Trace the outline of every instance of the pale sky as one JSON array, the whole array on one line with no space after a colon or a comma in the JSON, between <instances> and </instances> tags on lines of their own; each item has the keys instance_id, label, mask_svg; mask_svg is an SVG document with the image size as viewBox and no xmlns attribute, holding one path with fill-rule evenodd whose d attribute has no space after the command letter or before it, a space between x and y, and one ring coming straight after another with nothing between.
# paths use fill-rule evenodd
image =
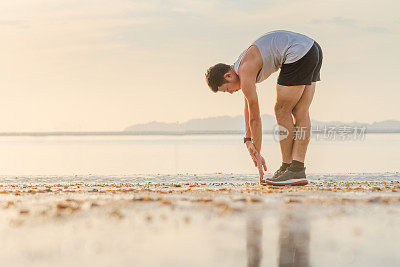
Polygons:
<instances>
[{"instance_id":1,"label":"pale sky","mask_svg":"<svg viewBox=\"0 0 400 267\"><path fill-rule=\"evenodd\" d=\"M321 74L322 82L318 83L311 109L311 118L322 121L332 120L370 122L389 119L400 119L399 53L400 35L399 1L387 0L376 1L290 0L259 1L255 0L190 1L80 0L1 0L0 37L1 64L0 131L118 131L132 124L152 121L183 122L189 119L223 115L240 115L243 109L243 95L213 94L205 83L204 73L209 66L219 62L232 64L243 50L255 39L266 32L279 29L290 30L305 34L318 41L325 53ZM261 113L273 114L277 73L258 85Z\"/></svg>"}]
</instances>

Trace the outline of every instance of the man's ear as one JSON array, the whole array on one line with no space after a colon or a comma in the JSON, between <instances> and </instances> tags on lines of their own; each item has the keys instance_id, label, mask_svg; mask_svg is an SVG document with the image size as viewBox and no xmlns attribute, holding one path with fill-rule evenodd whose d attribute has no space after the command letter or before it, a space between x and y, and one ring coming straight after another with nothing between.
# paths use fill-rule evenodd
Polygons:
<instances>
[{"instance_id":1,"label":"man's ear","mask_svg":"<svg viewBox=\"0 0 400 267\"><path fill-rule=\"evenodd\" d=\"M227 80L228 80L229 77L229 79L232 78L232 75L230 71L224 74L224 79Z\"/></svg>"}]
</instances>

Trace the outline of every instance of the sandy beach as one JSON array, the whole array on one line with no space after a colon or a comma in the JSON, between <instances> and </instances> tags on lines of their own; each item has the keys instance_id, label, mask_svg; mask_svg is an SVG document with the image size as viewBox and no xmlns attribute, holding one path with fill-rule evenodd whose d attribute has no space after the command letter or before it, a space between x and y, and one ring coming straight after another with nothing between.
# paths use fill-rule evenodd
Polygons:
<instances>
[{"instance_id":1,"label":"sandy beach","mask_svg":"<svg viewBox=\"0 0 400 267\"><path fill-rule=\"evenodd\" d=\"M306 187L283 187L261 186L254 182L242 183L232 182L123 183L5 184L0 185L0 231L2 238L0 249L0 258L10 266L69 266L77 264L83 266L242 266L274 266L278 265L293 266L395 266L399 264L398 243L400 239L400 185L399 180L386 181L341 181L313 180Z\"/></svg>"}]
</instances>

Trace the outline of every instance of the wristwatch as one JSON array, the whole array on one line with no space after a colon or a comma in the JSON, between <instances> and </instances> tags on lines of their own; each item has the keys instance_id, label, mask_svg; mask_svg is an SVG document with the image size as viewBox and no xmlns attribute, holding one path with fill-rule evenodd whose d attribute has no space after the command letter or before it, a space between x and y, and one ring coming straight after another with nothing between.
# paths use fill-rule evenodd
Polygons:
<instances>
[{"instance_id":1,"label":"wristwatch","mask_svg":"<svg viewBox=\"0 0 400 267\"><path fill-rule=\"evenodd\" d=\"M247 141L252 141L252 138L250 137L246 137L244 138L243 139L245 144Z\"/></svg>"}]
</instances>

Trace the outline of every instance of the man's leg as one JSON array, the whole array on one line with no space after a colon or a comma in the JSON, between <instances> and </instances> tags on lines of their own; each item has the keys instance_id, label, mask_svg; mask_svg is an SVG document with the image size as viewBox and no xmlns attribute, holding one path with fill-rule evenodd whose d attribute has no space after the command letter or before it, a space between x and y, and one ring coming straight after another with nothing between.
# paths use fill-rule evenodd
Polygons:
<instances>
[{"instance_id":1,"label":"man's leg","mask_svg":"<svg viewBox=\"0 0 400 267\"><path fill-rule=\"evenodd\" d=\"M278 125L285 127L289 132L288 137L280 141L280 144L282 156L282 163L291 163L292 159L293 135L294 123L292 115L292 111L300 99L306 86L302 85L298 86L285 86L277 84L277 101L275 105L275 113Z\"/></svg>"},{"instance_id":2,"label":"man's leg","mask_svg":"<svg viewBox=\"0 0 400 267\"><path fill-rule=\"evenodd\" d=\"M312 81L312 84L306 86L302 95L298 102L293 109L292 113L295 119L295 126L299 128L297 128L299 133L293 143L292 154L292 159L304 163L307 149L310 140L311 128L311 123L309 113L309 108L311 104L314 95L316 83Z\"/></svg>"},{"instance_id":3,"label":"man's leg","mask_svg":"<svg viewBox=\"0 0 400 267\"><path fill-rule=\"evenodd\" d=\"M308 110L315 91L315 83L313 83L309 86L285 86L277 85L277 103L275 107L275 111L278 124L288 129L289 135L285 139L280 141L283 162L289 163L291 161L290 167L285 170L282 174L275 175L270 179L266 179L266 184L277 185L305 185L308 183L306 179L304 164L304 160L310 135L311 125ZM294 130L294 126L300 127L295 130L303 130L304 134L300 131L300 140L299 137L299 132L296 132L296 140L293 140ZM294 117L295 121L293 122L292 116Z\"/></svg>"}]
</instances>

